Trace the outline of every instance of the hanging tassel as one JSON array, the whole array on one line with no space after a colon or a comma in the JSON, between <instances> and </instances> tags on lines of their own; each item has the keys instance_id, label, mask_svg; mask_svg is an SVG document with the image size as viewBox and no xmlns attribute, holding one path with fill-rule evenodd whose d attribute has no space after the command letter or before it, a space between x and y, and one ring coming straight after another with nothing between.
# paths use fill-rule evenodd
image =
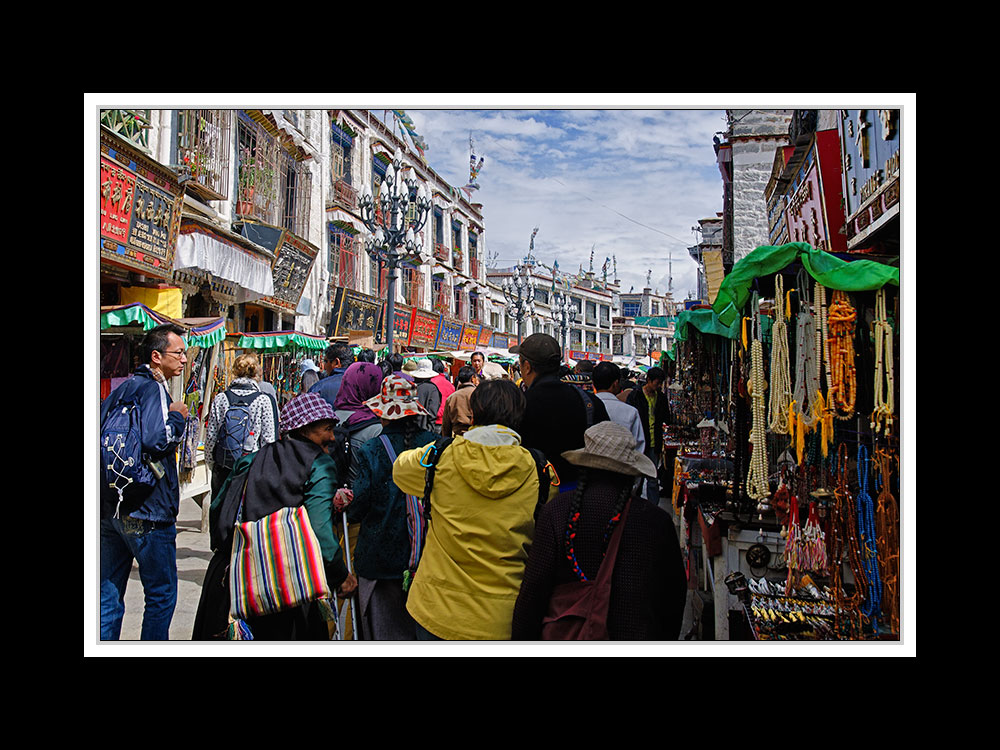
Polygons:
<instances>
[{"instance_id":1,"label":"hanging tassel","mask_svg":"<svg viewBox=\"0 0 1000 750\"><path fill-rule=\"evenodd\" d=\"M227 631L227 636L228 640L239 641L248 641L254 639L252 632L248 625L243 621L230 618L229 625Z\"/></svg>"},{"instance_id":2,"label":"hanging tassel","mask_svg":"<svg viewBox=\"0 0 1000 750\"><path fill-rule=\"evenodd\" d=\"M799 420L797 426L798 427L796 435L796 449L798 457L798 463L800 466L804 465L805 451L805 434L807 430L807 427L802 420Z\"/></svg>"},{"instance_id":3,"label":"hanging tassel","mask_svg":"<svg viewBox=\"0 0 1000 750\"><path fill-rule=\"evenodd\" d=\"M790 321L791 317L791 311L790 296L794 289L790 289L786 292L785 311L785 315L786 319Z\"/></svg>"}]
</instances>

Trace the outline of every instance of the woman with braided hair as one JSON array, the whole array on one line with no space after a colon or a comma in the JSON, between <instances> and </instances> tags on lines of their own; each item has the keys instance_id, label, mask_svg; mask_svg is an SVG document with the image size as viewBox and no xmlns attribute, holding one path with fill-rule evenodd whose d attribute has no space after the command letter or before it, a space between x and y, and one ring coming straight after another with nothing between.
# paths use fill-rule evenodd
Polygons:
<instances>
[{"instance_id":1,"label":"woman with braided hair","mask_svg":"<svg viewBox=\"0 0 1000 750\"><path fill-rule=\"evenodd\" d=\"M559 495L543 507L537 525L513 617L512 640L552 639L545 625L551 619L553 596L560 588L581 581L596 581L606 553L613 551L616 528L622 524L606 605L606 634L599 636L612 640L678 640L686 595L687 583L679 544L670 515L637 495L644 477L656 477L656 470L651 460L635 449L635 441L629 430L614 422L602 422L586 430L584 448L561 454L569 461L582 469L577 490Z\"/></svg>"}]
</instances>

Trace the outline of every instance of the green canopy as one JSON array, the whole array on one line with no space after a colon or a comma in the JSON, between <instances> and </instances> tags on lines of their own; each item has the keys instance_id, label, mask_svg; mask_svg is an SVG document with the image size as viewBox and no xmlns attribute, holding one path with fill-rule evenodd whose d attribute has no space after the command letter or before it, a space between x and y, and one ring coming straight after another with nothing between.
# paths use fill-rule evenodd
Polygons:
<instances>
[{"instance_id":1,"label":"green canopy","mask_svg":"<svg viewBox=\"0 0 1000 750\"><path fill-rule=\"evenodd\" d=\"M739 321L743 307L749 299L754 279L779 272L794 262L799 261L812 278L827 288L845 291L859 291L876 290L887 284L899 285L899 269L888 265L865 259L846 261L824 251L812 247L806 243L797 242L778 246L760 246L736 263L731 273L723 280L713 307L722 326L729 326Z\"/></svg>"},{"instance_id":2,"label":"green canopy","mask_svg":"<svg viewBox=\"0 0 1000 750\"><path fill-rule=\"evenodd\" d=\"M737 339L740 334L739 326L740 322L738 318L729 325L723 325L715 311L711 309L684 310L678 314L673 337L674 341L683 341L688 339L690 335L690 326L703 333L722 336L731 339Z\"/></svg>"},{"instance_id":3,"label":"green canopy","mask_svg":"<svg viewBox=\"0 0 1000 750\"><path fill-rule=\"evenodd\" d=\"M237 347L247 349L270 350L281 350L293 345L306 349L317 350L325 350L329 344L325 338L294 331L284 331L282 332L275 332L243 334L239 340Z\"/></svg>"},{"instance_id":4,"label":"green canopy","mask_svg":"<svg viewBox=\"0 0 1000 750\"><path fill-rule=\"evenodd\" d=\"M115 307L102 311L100 325L102 330L116 327L127 326L137 323L146 331L164 323L173 322L168 318L158 315L145 305L141 303L132 303L127 305Z\"/></svg>"}]
</instances>

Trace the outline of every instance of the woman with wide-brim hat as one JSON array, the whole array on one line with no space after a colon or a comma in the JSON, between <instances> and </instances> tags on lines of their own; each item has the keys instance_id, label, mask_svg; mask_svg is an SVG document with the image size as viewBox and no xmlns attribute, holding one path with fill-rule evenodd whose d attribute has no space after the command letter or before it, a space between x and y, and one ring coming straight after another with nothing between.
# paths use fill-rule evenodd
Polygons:
<instances>
[{"instance_id":1,"label":"woman with wide-brim hat","mask_svg":"<svg viewBox=\"0 0 1000 750\"><path fill-rule=\"evenodd\" d=\"M365 443L356 453L358 473L353 486L354 498L346 512L349 523L360 525L357 540L353 546L354 569L358 577L362 632L366 640L414 640L416 624L406 610L406 595L403 586L405 572L409 569L414 545L420 541L412 538L414 527L409 524L408 497L392 482L392 464L399 453L432 443L438 436L422 428L419 420L428 414L418 400L414 383L402 377L391 375L384 379L380 393L366 402L368 408L381 419L382 433Z\"/></svg>"},{"instance_id":2,"label":"woman with wide-brim hat","mask_svg":"<svg viewBox=\"0 0 1000 750\"><path fill-rule=\"evenodd\" d=\"M607 637L611 640L677 640L686 598L687 583L680 547L671 517L638 494L643 478L657 476L652 461L637 450L635 440L628 428L607 420L586 430L584 448L564 452L562 457L582 470L577 488L548 501L540 514L513 617L512 640L539 640L553 593L558 585L584 580L595 581L616 526L624 520L611 579L607 613Z\"/></svg>"},{"instance_id":3,"label":"woman with wide-brim hat","mask_svg":"<svg viewBox=\"0 0 1000 750\"><path fill-rule=\"evenodd\" d=\"M327 451L334 438L334 427L338 421L332 407L318 394L306 393L292 398L281 411L279 439L240 459L210 506L211 545L215 554L209 564L195 621L193 640L225 638L228 625L229 597L227 568L230 560L233 532L241 502L243 506L240 521L256 521L284 507L304 506L321 549L328 587L340 595L348 595L356 589L356 578L348 572L334 531L333 499L340 482L336 465ZM246 622L255 640L329 640L329 630L316 602L269 615L249 618Z\"/></svg>"}]
</instances>

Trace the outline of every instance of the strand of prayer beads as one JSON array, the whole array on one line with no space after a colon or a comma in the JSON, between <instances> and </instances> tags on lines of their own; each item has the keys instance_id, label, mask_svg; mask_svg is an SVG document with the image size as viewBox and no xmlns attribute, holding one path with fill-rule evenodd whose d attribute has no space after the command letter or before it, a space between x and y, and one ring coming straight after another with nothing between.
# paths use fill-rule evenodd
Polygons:
<instances>
[{"instance_id":1,"label":"strand of prayer beads","mask_svg":"<svg viewBox=\"0 0 1000 750\"><path fill-rule=\"evenodd\" d=\"M900 626L899 617L899 563L900 559L899 516L898 504L889 487L894 457L890 452L881 449L875 452L878 473L876 476L878 493L876 517L876 532L878 557L883 588L883 610L887 617L891 632L898 635Z\"/></svg>"},{"instance_id":2,"label":"strand of prayer beads","mask_svg":"<svg viewBox=\"0 0 1000 750\"><path fill-rule=\"evenodd\" d=\"M751 345L751 406L752 416L750 440L752 447L747 478L747 495L752 499L760 501L769 496L768 469L765 428L766 422L765 392L766 386L764 375L762 343L759 338L754 338Z\"/></svg>"},{"instance_id":3,"label":"strand of prayer beads","mask_svg":"<svg viewBox=\"0 0 1000 750\"><path fill-rule=\"evenodd\" d=\"M772 329L772 344L770 370L771 376L769 399L769 411L770 417L769 428L772 433L785 435L789 434L788 412L792 397L789 367L789 357L788 334L785 318L783 283L780 273L775 275L775 319Z\"/></svg>"},{"instance_id":4,"label":"strand of prayer beads","mask_svg":"<svg viewBox=\"0 0 1000 750\"><path fill-rule=\"evenodd\" d=\"M831 381L830 394L831 406L835 408L835 416L839 419L847 419L854 415L857 386L853 338L857 312L850 303L846 293L835 289L829 312L829 334L828 343L831 359Z\"/></svg>"},{"instance_id":5,"label":"strand of prayer beads","mask_svg":"<svg viewBox=\"0 0 1000 750\"><path fill-rule=\"evenodd\" d=\"M875 354L874 407L870 427L876 433L883 430L886 437L891 434L895 409L894 394L895 387L894 378L894 352L892 327L888 322L886 310L885 290L883 286L876 294L876 302L874 328Z\"/></svg>"}]
</instances>

